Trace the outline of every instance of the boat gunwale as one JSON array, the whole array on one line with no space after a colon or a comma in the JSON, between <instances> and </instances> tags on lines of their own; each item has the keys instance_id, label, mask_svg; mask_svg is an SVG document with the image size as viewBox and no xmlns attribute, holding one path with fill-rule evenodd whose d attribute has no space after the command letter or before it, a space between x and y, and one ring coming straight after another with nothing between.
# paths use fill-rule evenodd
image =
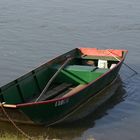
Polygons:
<instances>
[{"instance_id":1,"label":"boat gunwale","mask_svg":"<svg viewBox=\"0 0 140 140\"><path fill-rule=\"evenodd\" d=\"M88 87L93 84L97 81L110 73L120 65L121 65L121 62L122 64L124 60L126 55L128 52L127 50L121 50L126 53L122 58L123 59L119 59L121 60L116 64L117 65L112 68L113 69L108 69L110 70L100 76L95 80L94 80L86 85L85 87L81 89L77 92L76 92L72 95L70 95L66 97L62 97L55 99L48 100L46 101L42 101L36 102L26 103L16 104L16 108L24 107L29 106L38 105L47 104L59 101L64 100L76 95L77 94Z\"/></svg>"}]
</instances>

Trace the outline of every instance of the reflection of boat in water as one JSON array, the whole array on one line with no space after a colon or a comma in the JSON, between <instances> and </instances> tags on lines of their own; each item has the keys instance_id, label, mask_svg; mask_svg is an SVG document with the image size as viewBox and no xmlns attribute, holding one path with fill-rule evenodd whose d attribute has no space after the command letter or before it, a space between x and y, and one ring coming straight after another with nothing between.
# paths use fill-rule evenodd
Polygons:
<instances>
[{"instance_id":1,"label":"reflection of boat in water","mask_svg":"<svg viewBox=\"0 0 140 140\"><path fill-rule=\"evenodd\" d=\"M7 120L5 113L6 110L13 121L23 123L39 124L52 125L60 122L66 119L81 106L82 106L93 96L94 103L92 107L94 110L100 105L111 97L113 94L112 92L106 93L100 92L109 87L116 78L127 53L127 51L123 50L107 49L103 50L95 48L76 48L64 54L59 56L34 70L2 87L0 89L0 102L1 110L0 116L2 120Z\"/></svg>"}]
</instances>

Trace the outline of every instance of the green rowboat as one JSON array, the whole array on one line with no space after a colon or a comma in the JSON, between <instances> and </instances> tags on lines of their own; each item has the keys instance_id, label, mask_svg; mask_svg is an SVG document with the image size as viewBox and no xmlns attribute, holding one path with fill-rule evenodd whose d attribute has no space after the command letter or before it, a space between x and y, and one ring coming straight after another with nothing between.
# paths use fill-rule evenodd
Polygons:
<instances>
[{"instance_id":1,"label":"green rowboat","mask_svg":"<svg viewBox=\"0 0 140 140\"><path fill-rule=\"evenodd\" d=\"M116 78L127 53L127 50L123 50L107 49L104 50L95 48L77 48L68 52L53 59L37 68L15 80L9 83L4 86L0 87L0 120L4 121L8 120L4 112L5 111L13 121L23 123L52 125L59 122L65 118L81 105L91 98L96 97L100 92L102 90L112 83ZM112 96L113 95L108 95L104 98L104 102ZM102 103L97 103L96 107L100 105Z\"/></svg>"}]
</instances>

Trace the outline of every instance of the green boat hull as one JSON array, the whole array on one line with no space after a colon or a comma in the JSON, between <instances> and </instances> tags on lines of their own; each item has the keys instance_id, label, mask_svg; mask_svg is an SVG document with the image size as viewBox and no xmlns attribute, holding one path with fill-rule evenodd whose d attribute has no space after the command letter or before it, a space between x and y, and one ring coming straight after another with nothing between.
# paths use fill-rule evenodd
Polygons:
<instances>
[{"instance_id":1,"label":"green boat hull","mask_svg":"<svg viewBox=\"0 0 140 140\"><path fill-rule=\"evenodd\" d=\"M52 125L61 121L66 118L76 109L91 98L96 98L100 91L104 89L114 81L118 75L118 73L124 60L124 53L122 58L119 62L113 57L104 57L101 59L107 59L109 63L115 62L116 66L112 69L98 69L91 70L91 66L85 67L79 65L79 57L81 60L82 56L77 50L79 49L75 49L54 59L50 61L36 69L27 74L4 86L0 88L1 92L0 97L1 102L7 102L3 107L9 114L13 120L18 122L25 123ZM64 96L57 98L53 98L48 100L44 100L37 102L31 100L35 97L42 91L49 80L56 72L58 70L58 66L63 64L67 56L73 58L77 57L78 59L75 59L70 62L70 66L63 69L55 79L55 83L66 82L71 83L76 86L80 84L81 85L86 85L85 87L73 94L69 96ZM101 101L97 102L93 108L93 109L100 105L113 95L109 94ZM3 120L7 120L1 110L0 118ZM91 57L96 61L102 56L95 56L97 57ZM92 59L87 56L83 59ZM73 65L78 63L78 65Z\"/></svg>"},{"instance_id":2,"label":"green boat hull","mask_svg":"<svg viewBox=\"0 0 140 140\"><path fill-rule=\"evenodd\" d=\"M75 95L71 97L64 99L58 100L48 103L41 103L36 105L26 106L20 107L20 111L21 110L28 116L36 123L50 125L60 120L64 117L66 116L79 106L85 102L90 98L93 96L94 96L108 85L116 78L120 67L116 69L115 68L114 72L110 73L107 75L98 80L92 84L90 85L86 88Z\"/></svg>"}]
</instances>

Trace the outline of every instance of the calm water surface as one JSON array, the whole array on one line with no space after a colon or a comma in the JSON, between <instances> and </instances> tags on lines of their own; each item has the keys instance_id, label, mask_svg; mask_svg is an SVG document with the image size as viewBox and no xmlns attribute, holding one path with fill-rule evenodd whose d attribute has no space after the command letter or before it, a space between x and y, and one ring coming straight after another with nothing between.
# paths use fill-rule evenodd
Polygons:
<instances>
[{"instance_id":1,"label":"calm water surface","mask_svg":"<svg viewBox=\"0 0 140 140\"><path fill-rule=\"evenodd\" d=\"M138 0L131 1L131 0L72 0L19 0L0 0L0 77L0 84L1 86L11 81L50 59L57 55L58 55L76 47L82 47L113 48L120 48L127 49L129 52L125 62L132 67L138 72L140 73L140 61L139 57L140 51L140 1ZM140 87L140 74L130 78L130 76L134 73L124 66L123 66L120 73L122 81L121 85L119 85L116 91L117 95L101 107L96 113L92 113L92 110L88 111L89 115L85 118L76 122L50 128L33 126L19 126L30 135L36 138L54 138L68 140L83 140L91 138L98 140L137 140L140 136L139 129L140 131L140 93L139 95ZM9 134L11 138L17 135L19 140L21 136L10 124L0 122L0 136ZM87 114L87 108L84 113Z\"/></svg>"}]
</instances>

